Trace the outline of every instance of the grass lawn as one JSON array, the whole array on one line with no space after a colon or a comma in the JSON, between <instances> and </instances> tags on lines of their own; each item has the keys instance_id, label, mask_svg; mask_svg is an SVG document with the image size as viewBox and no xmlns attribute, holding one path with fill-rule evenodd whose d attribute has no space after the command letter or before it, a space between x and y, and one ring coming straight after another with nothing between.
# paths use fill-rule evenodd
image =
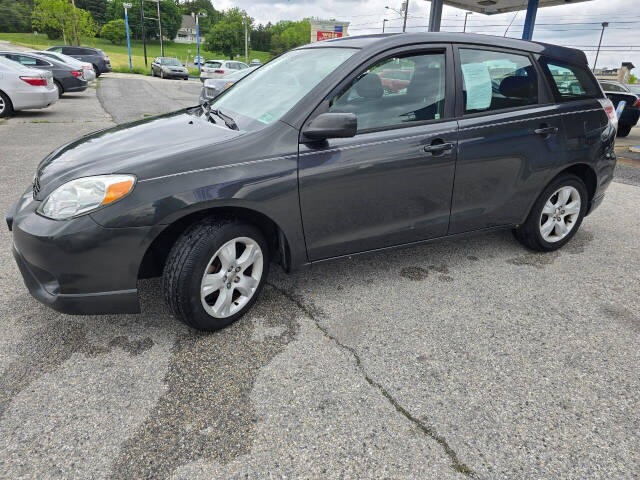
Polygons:
<instances>
[{"instance_id":1,"label":"grass lawn","mask_svg":"<svg viewBox=\"0 0 640 480\"><path fill-rule=\"evenodd\" d=\"M126 40L120 45L114 45L106 39L96 38L89 38L82 41L83 45L101 49L107 54L115 71L128 71L128 57ZM28 33L0 33L0 40L4 40L27 47L41 50L53 45L62 45L62 39L51 40L44 34L35 35ZM165 56L176 57L184 64L187 60L191 64L196 53L196 45L170 42L164 41ZM132 63L136 73L146 73L150 72L150 66L145 69L142 40L131 40ZM147 42L147 54L149 66L155 56L160 56L160 46L159 41L154 40ZM272 56L267 52L249 50L249 60L258 59L263 62L268 61ZM218 52L211 52L204 50L201 43L200 55L206 59L224 59L224 55ZM192 73L197 74L197 70L193 69ZM244 62L244 57L238 59Z\"/></svg>"}]
</instances>

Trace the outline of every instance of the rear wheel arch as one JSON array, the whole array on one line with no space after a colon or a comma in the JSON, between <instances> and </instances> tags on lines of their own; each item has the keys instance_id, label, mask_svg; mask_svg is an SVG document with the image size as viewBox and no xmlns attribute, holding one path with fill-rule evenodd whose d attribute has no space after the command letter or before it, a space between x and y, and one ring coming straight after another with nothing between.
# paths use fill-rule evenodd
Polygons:
<instances>
[{"instance_id":1,"label":"rear wheel arch","mask_svg":"<svg viewBox=\"0 0 640 480\"><path fill-rule=\"evenodd\" d=\"M267 240L270 251L270 257L280 263L287 272L290 266L290 250L289 243L283 230L269 217L258 211L242 207L216 207L191 213L180 218L170 224L157 235L147 248L138 269L138 279L161 276L168 255L172 247L185 230L194 224L208 217L232 218L242 220L259 228Z\"/></svg>"}]
</instances>

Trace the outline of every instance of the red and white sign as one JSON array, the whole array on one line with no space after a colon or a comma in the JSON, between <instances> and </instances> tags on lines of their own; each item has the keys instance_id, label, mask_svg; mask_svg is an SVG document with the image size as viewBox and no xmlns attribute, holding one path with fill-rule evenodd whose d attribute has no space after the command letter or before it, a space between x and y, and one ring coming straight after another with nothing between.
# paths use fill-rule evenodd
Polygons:
<instances>
[{"instance_id":1,"label":"red and white sign","mask_svg":"<svg viewBox=\"0 0 640 480\"><path fill-rule=\"evenodd\" d=\"M342 32L328 31L317 31L317 35L316 40L319 41L342 37L343 36Z\"/></svg>"}]
</instances>

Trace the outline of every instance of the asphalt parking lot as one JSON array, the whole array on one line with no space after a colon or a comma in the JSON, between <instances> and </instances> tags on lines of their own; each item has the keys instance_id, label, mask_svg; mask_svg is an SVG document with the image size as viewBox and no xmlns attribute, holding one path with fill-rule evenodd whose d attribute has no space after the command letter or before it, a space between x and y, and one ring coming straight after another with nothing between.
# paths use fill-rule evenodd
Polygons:
<instances>
[{"instance_id":1,"label":"asphalt parking lot","mask_svg":"<svg viewBox=\"0 0 640 480\"><path fill-rule=\"evenodd\" d=\"M289 276L274 267L259 303L241 322L214 334L198 334L172 319L164 304L157 280L141 282L142 314L123 316L65 316L45 308L28 295L11 254L11 233L0 228L0 438L0 478L157 479L269 478L518 479L628 479L640 476L640 251L638 247L640 189L633 170L612 185L602 206L586 219L576 237L561 251L544 255L525 251L508 232L497 232L324 264ZM200 83L105 74L97 86L82 94L68 95L47 111L23 113L0 123L0 209L4 212L30 184L36 165L49 151L84 133L196 103Z\"/></svg>"}]
</instances>

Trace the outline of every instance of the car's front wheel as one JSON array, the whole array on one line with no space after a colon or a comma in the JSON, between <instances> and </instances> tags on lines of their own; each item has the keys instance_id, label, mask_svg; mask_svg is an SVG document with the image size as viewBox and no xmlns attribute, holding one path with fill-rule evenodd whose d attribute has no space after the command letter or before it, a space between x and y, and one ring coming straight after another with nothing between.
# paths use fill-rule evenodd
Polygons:
<instances>
[{"instance_id":1,"label":"car's front wheel","mask_svg":"<svg viewBox=\"0 0 640 480\"><path fill-rule=\"evenodd\" d=\"M54 80L54 84L57 90L58 96L58 98L60 98L64 92L64 90L61 84L56 80Z\"/></svg>"},{"instance_id":2,"label":"car's front wheel","mask_svg":"<svg viewBox=\"0 0 640 480\"><path fill-rule=\"evenodd\" d=\"M631 125L620 125L618 126L617 135L619 137L625 137L629 135L631 131L632 127Z\"/></svg>"},{"instance_id":3,"label":"car's front wheel","mask_svg":"<svg viewBox=\"0 0 640 480\"><path fill-rule=\"evenodd\" d=\"M515 237L525 246L535 251L550 251L559 249L568 242L575 235L581 224L587 209L588 195L585 184L579 177L569 174L565 174L558 177L548 185L536 201L525 223L514 230Z\"/></svg>"},{"instance_id":4,"label":"car's front wheel","mask_svg":"<svg viewBox=\"0 0 640 480\"><path fill-rule=\"evenodd\" d=\"M163 275L163 283L165 299L175 316L197 330L214 331L233 323L248 311L256 300L267 277L269 265L269 253L266 241L261 231L251 224L231 219L209 218L187 229L173 246L165 264Z\"/></svg>"}]
</instances>

